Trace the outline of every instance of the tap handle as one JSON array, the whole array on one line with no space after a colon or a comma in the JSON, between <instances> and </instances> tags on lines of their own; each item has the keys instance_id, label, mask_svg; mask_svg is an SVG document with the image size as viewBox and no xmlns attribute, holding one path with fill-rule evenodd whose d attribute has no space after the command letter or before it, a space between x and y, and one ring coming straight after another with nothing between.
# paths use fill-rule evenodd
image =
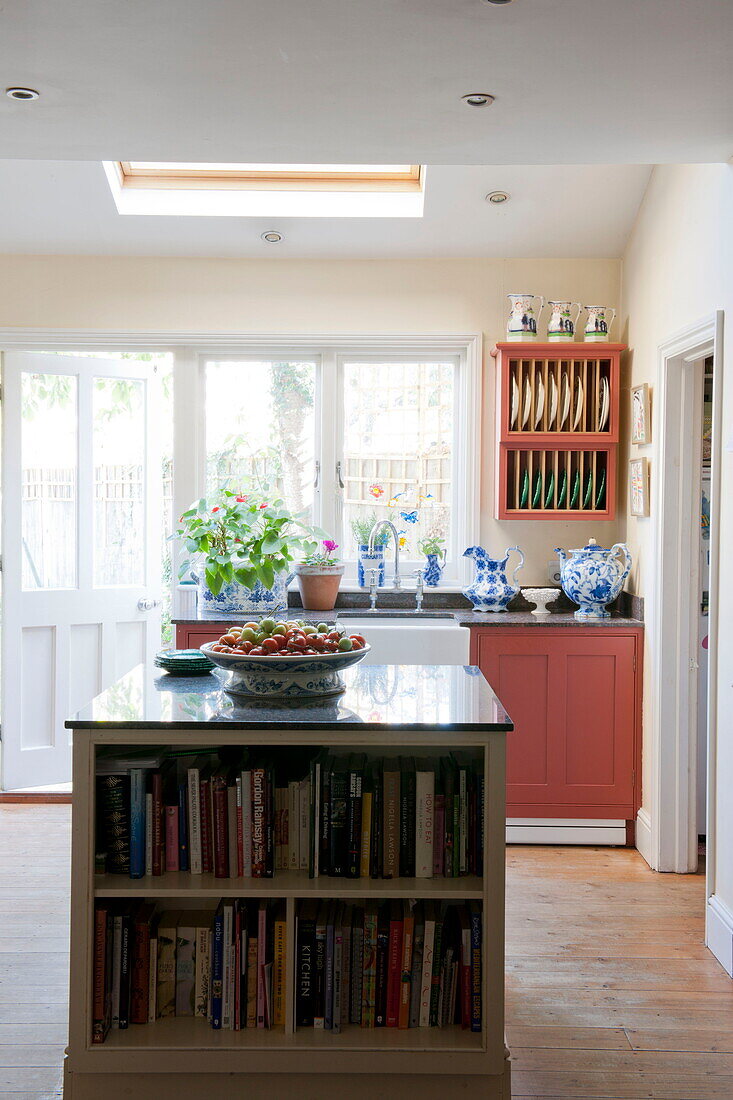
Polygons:
<instances>
[{"instance_id":1,"label":"tap handle","mask_svg":"<svg viewBox=\"0 0 733 1100\"><path fill-rule=\"evenodd\" d=\"M416 590L422 592L424 589L424 573L422 569L417 569L413 571L416 578Z\"/></svg>"}]
</instances>

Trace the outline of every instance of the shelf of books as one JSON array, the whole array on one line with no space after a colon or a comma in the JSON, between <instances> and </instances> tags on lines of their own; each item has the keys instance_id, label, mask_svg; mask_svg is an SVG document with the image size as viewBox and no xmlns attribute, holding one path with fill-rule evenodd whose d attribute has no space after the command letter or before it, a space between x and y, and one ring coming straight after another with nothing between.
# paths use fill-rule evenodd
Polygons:
<instances>
[{"instance_id":1,"label":"shelf of books","mask_svg":"<svg viewBox=\"0 0 733 1100\"><path fill-rule=\"evenodd\" d=\"M76 1099L83 1085L119 1072L268 1072L268 1057L277 1050L278 1071L292 1073L361 1073L386 1072L448 1074L461 1053L461 1075L503 1074L503 741L489 732L482 743L440 749L431 737L424 746L338 744L338 733L324 731L322 744L302 745L227 743L141 745L105 735L100 744L86 731L75 734L75 813L73 886L71 1061ZM78 776L90 777L82 798ZM492 782L492 758L502 777ZM489 810L492 795L501 805Z\"/></svg>"}]
</instances>

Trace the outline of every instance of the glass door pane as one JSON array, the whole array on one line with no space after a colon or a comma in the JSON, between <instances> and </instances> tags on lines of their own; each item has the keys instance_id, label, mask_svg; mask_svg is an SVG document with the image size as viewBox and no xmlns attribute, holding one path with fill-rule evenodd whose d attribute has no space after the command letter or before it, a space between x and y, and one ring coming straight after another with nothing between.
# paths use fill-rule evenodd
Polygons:
<instances>
[{"instance_id":1,"label":"glass door pane","mask_svg":"<svg viewBox=\"0 0 733 1100\"><path fill-rule=\"evenodd\" d=\"M78 472L78 397L77 378L73 375L23 372L21 377L22 533L22 589L26 590L75 588L77 584Z\"/></svg>"},{"instance_id":2,"label":"glass door pane","mask_svg":"<svg viewBox=\"0 0 733 1100\"><path fill-rule=\"evenodd\" d=\"M93 392L94 548L94 587L120 586L145 583L146 537L144 475L146 418L145 401L145 383L141 380L110 377L95 377Z\"/></svg>"},{"instance_id":3,"label":"glass door pane","mask_svg":"<svg viewBox=\"0 0 733 1100\"><path fill-rule=\"evenodd\" d=\"M206 493L209 497L222 488L243 492L274 489L294 512L305 512L308 520L312 519L315 475L315 401L316 367L314 362L271 360L210 361L206 363Z\"/></svg>"}]
</instances>

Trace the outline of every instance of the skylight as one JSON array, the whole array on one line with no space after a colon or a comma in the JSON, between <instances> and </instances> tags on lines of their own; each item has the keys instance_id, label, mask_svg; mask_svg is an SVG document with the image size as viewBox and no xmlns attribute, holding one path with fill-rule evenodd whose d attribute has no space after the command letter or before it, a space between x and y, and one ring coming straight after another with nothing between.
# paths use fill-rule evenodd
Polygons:
<instances>
[{"instance_id":1,"label":"skylight","mask_svg":"<svg viewBox=\"0 0 733 1100\"><path fill-rule=\"evenodd\" d=\"M103 163L119 214L195 216L421 217L423 212L425 170L422 165L300 164L254 164L127 161Z\"/></svg>"}]
</instances>

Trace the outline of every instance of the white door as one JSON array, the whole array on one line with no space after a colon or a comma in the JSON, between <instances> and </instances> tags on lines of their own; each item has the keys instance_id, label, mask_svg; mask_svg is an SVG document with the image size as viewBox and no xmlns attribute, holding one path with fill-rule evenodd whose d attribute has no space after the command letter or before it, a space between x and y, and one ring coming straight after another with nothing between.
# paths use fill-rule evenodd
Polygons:
<instances>
[{"instance_id":1,"label":"white door","mask_svg":"<svg viewBox=\"0 0 733 1100\"><path fill-rule=\"evenodd\" d=\"M71 779L70 735L63 725L67 718L141 660L148 664L160 642L162 484L159 446L159 380L154 366L146 362L39 353L7 353L3 356L2 445L3 506L2 525L3 620L2 625L2 786L5 790L65 783Z\"/></svg>"}]
</instances>

